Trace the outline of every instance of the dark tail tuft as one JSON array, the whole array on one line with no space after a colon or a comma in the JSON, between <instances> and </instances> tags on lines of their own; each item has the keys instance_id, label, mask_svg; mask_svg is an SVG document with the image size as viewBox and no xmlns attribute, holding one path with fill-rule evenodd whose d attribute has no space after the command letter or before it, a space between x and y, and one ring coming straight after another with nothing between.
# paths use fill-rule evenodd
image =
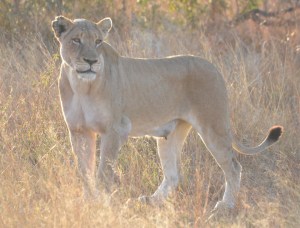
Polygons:
<instances>
[{"instance_id":1,"label":"dark tail tuft","mask_svg":"<svg viewBox=\"0 0 300 228\"><path fill-rule=\"evenodd\" d=\"M273 126L269 131L268 137L267 140L271 142L275 142L279 139L283 132L283 127L281 126Z\"/></svg>"}]
</instances>

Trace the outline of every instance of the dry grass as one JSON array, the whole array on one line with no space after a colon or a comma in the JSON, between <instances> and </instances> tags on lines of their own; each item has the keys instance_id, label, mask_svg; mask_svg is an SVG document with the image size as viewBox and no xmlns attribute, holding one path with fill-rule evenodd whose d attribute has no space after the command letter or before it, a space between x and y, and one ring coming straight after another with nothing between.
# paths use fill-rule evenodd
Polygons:
<instances>
[{"instance_id":1,"label":"dry grass","mask_svg":"<svg viewBox=\"0 0 300 228\"><path fill-rule=\"evenodd\" d=\"M205 226L204 222L217 200L221 198L224 190L224 179L222 173L196 134L192 131L182 153L181 172L182 180L177 192L161 209L138 204L134 199L143 194L151 194L158 185L162 178L154 140L150 139L131 139L122 149L119 159L119 171L121 178L121 185L112 197L105 195L98 201L83 202L81 184L74 165L66 128L61 113L57 91L58 68L60 63L58 55L48 50L57 50L55 43L51 41L52 47L44 44L38 36L32 40L29 36L21 41L8 41L3 38L0 44L0 211L0 227L7 227L172 227ZM299 64L297 54L290 46L271 39L257 50L250 45L246 45L234 35L234 45L225 45L217 51L214 43L209 41L202 33L185 36L181 34L175 36L166 33L159 36L140 32L133 33L123 43L113 36L111 42L123 55L156 57L181 53L190 53L202 56L216 64L226 79L231 105L232 126L237 138L247 144L253 145L262 139L273 124L282 124L285 128L285 134L279 143L263 154L252 157L239 156L239 160L243 166L242 185L234 215L229 221L220 221L217 226L246 227L300 227L300 196L299 89Z\"/></svg>"}]
</instances>

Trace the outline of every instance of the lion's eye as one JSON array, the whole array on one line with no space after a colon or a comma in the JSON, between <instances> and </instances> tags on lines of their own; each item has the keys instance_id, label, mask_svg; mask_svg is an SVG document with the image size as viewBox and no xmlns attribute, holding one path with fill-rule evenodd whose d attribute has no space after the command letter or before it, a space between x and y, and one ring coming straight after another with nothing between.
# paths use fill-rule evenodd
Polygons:
<instances>
[{"instance_id":1,"label":"lion's eye","mask_svg":"<svg viewBox=\"0 0 300 228\"><path fill-rule=\"evenodd\" d=\"M77 45L81 44L81 40L78 38L74 38L73 37L72 42Z\"/></svg>"},{"instance_id":2,"label":"lion's eye","mask_svg":"<svg viewBox=\"0 0 300 228\"><path fill-rule=\"evenodd\" d=\"M100 39L96 39L95 43L97 47L102 43L102 40Z\"/></svg>"}]
</instances>

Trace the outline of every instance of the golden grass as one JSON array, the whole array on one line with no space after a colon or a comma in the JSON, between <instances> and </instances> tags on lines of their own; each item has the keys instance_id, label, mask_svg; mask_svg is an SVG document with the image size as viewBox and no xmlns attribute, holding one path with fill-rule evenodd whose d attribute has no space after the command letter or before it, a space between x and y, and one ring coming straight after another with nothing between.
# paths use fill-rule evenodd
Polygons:
<instances>
[{"instance_id":1,"label":"golden grass","mask_svg":"<svg viewBox=\"0 0 300 228\"><path fill-rule=\"evenodd\" d=\"M13 41L9 43L3 38L0 47L0 216L0 227L187 227L191 226L204 227L206 219L217 200L221 198L224 190L224 179L221 171L195 132L190 133L182 153L181 172L182 179L177 191L163 207L156 208L140 204L134 200L142 194L151 194L161 181L162 175L153 138L132 139L123 147L119 157L118 170L121 177L121 183L112 196L105 194L97 201L82 202L82 186L74 165L67 130L62 117L57 90L58 67L60 63L56 45L51 41L52 48L47 47L39 37L32 39L28 36L21 41ZM300 227L300 214L299 95L299 66L297 61L297 54L290 46L271 40L258 50L246 45L235 36L235 45L224 45L221 52L202 34L195 34L197 38L181 34L175 37L166 33L157 38L146 33L137 33L123 42L112 38L112 44L124 55L143 57L153 57L184 53L190 53L202 56L216 64L226 79L231 105L232 126L237 139L252 146L262 139L273 124L282 124L286 129L281 141L263 154L251 157L238 156L243 167L242 185L234 215L229 221L219 221L218 226L243 227ZM153 47L148 44L153 38L158 39ZM52 54L49 50L55 49L56 54Z\"/></svg>"}]
</instances>

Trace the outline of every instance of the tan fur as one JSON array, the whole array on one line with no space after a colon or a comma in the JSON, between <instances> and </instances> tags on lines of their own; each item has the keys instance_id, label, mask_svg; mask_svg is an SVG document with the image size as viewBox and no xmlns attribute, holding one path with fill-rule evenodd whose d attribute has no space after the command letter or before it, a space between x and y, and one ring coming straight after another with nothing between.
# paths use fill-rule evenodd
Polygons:
<instances>
[{"instance_id":1,"label":"tan fur","mask_svg":"<svg viewBox=\"0 0 300 228\"><path fill-rule=\"evenodd\" d=\"M274 133L256 148L248 148L234 142L230 126L227 94L224 80L215 67L207 61L201 58L193 56L176 56L159 59L140 59L121 57L110 45L103 41L111 28L111 20L107 18L96 24L82 19L73 21L61 16L55 19L52 24L56 36L60 43L60 51L62 62L59 83L61 102L65 120L68 126L73 149L77 155L80 169L85 183L87 193L94 195L98 193L95 184L95 159L96 135L101 134L100 159L97 177L109 186L113 179L114 174L113 169L118 152L129 136L135 137L147 135L157 137L158 150L164 174L163 182L151 197L141 197L141 200L153 203L161 203L178 184L177 156L191 127L194 127L224 172L226 180L225 192L222 201L218 202L216 208L234 206L234 200L239 188L241 167L236 159L232 149L232 145L238 150L247 154L257 153L265 149L275 142L281 134L281 128L278 137Z\"/></svg>"}]
</instances>

